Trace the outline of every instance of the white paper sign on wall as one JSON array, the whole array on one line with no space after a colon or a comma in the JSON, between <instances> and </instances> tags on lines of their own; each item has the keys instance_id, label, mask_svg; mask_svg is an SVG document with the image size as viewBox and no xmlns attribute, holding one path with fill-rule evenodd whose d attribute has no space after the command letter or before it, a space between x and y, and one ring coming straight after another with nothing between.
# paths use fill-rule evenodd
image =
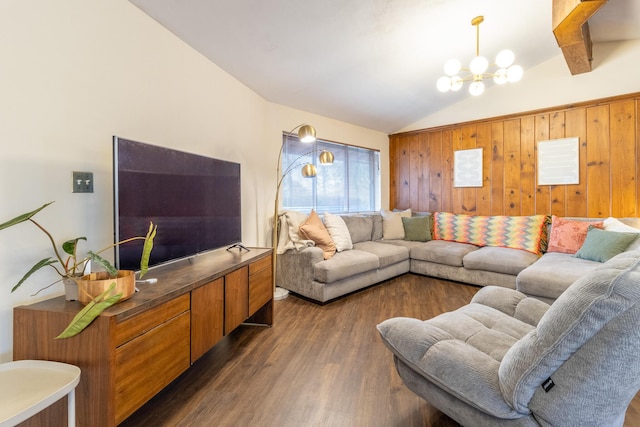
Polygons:
<instances>
[{"instance_id":1,"label":"white paper sign on wall","mask_svg":"<svg viewBox=\"0 0 640 427\"><path fill-rule=\"evenodd\" d=\"M538 174L538 185L552 185L579 184L579 137L572 137L570 138L565 138L538 142L538 162L537 166Z\"/></svg>"},{"instance_id":2,"label":"white paper sign on wall","mask_svg":"<svg viewBox=\"0 0 640 427\"><path fill-rule=\"evenodd\" d=\"M482 187L483 183L482 177L483 169L483 151L482 147L477 149L460 150L454 151L454 187Z\"/></svg>"}]
</instances>

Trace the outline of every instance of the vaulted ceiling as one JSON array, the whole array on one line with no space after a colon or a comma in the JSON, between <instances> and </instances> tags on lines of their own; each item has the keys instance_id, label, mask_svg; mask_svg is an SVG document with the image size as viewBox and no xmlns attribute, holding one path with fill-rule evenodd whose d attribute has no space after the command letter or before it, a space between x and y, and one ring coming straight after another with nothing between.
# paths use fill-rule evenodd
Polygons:
<instances>
[{"instance_id":1,"label":"vaulted ceiling","mask_svg":"<svg viewBox=\"0 0 640 427\"><path fill-rule=\"evenodd\" d=\"M443 64L451 57L467 62L475 55L476 33L470 19L481 14L485 18L480 27L480 53L491 61L500 50L508 48L516 53L516 62L525 69L525 76L519 84L526 84L526 70L564 52L569 64L572 48L562 50L553 34L552 0L256 0L212 1L208 0L129 0L134 4L220 67L269 101L389 133L431 114L468 96L465 90L444 95L437 91L435 82L443 73ZM589 20L590 38L594 43L640 39L640 0L609 0ZM581 0L561 0L570 3L581 3Z\"/></svg>"}]
</instances>

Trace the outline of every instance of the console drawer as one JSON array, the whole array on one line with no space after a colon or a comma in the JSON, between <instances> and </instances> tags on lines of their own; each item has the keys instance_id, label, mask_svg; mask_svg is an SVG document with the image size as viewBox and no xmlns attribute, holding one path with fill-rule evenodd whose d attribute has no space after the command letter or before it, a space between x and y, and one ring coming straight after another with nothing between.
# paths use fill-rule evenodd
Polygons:
<instances>
[{"instance_id":1,"label":"console drawer","mask_svg":"<svg viewBox=\"0 0 640 427\"><path fill-rule=\"evenodd\" d=\"M115 345L117 347L146 332L174 317L190 309L190 298L188 293L181 296L123 321L116 325L116 340Z\"/></svg>"},{"instance_id":2,"label":"console drawer","mask_svg":"<svg viewBox=\"0 0 640 427\"><path fill-rule=\"evenodd\" d=\"M268 256L256 262L251 264L249 269L250 273L249 282L249 316L253 315L258 310L273 298L273 280L271 264L272 264L272 257Z\"/></svg>"},{"instance_id":3,"label":"console drawer","mask_svg":"<svg viewBox=\"0 0 640 427\"><path fill-rule=\"evenodd\" d=\"M271 268L272 260L272 256L267 256L255 262L254 262L249 265L249 275L253 275L260 272L260 271Z\"/></svg>"},{"instance_id":4,"label":"console drawer","mask_svg":"<svg viewBox=\"0 0 640 427\"><path fill-rule=\"evenodd\" d=\"M186 311L129 341L116 349L115 358L115 392L116 424L120 423L182 373L190 367L190 311Z\"/></svg>"}]
</instances>

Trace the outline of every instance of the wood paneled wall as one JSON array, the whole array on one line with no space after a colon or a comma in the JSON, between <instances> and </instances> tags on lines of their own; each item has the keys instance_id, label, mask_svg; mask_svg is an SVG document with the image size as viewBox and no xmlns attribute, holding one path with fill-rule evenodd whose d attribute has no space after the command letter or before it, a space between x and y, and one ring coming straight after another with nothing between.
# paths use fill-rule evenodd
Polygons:
<instances>
[{"instance_id":1,"label":"wood paneled wall","mask_svg":"<svg viewBox=\"0 0 640 427\"><path fill-rule=\"evenodd\" d=\"M604 217L640 217L640 93L633 94L505 117L390 135L390 207L423 211L444 211L477 215L517 215L550 214L561 216ZM564 137L580 137L580 179L577 185L537 186L537 142ZM453 188L453 159L455 150L483 148L483 186L476 188Z\"/></svg>"}]
</instances>

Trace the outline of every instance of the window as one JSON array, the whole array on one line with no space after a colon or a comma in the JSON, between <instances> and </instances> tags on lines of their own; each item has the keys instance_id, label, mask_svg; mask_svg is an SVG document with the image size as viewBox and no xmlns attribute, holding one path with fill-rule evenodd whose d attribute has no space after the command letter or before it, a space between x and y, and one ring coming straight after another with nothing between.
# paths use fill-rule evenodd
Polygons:
<instances>
[{"instance_id":1,"label":"window","mask_svg":"<svg viewBox=\"0 0 640 427\"><path fill-rule=\"evenodd\" d=\"M319 212L329 212L333 213L375 211L380 210L380 181L379 154L377 150L356 147L338 143L319 140L313 143L301 143L295 135L283 134L284 143L282 159L282 171L291 170L284 178L281 189L281 196L284 209L303 211L314 209ZM304 178L300 171L304 163L313 163L317 169L316 178ZM334 163L330 165L319 164L318 155L323 150L331 151L334 155Z\"/></svg>"}]
</instances>

